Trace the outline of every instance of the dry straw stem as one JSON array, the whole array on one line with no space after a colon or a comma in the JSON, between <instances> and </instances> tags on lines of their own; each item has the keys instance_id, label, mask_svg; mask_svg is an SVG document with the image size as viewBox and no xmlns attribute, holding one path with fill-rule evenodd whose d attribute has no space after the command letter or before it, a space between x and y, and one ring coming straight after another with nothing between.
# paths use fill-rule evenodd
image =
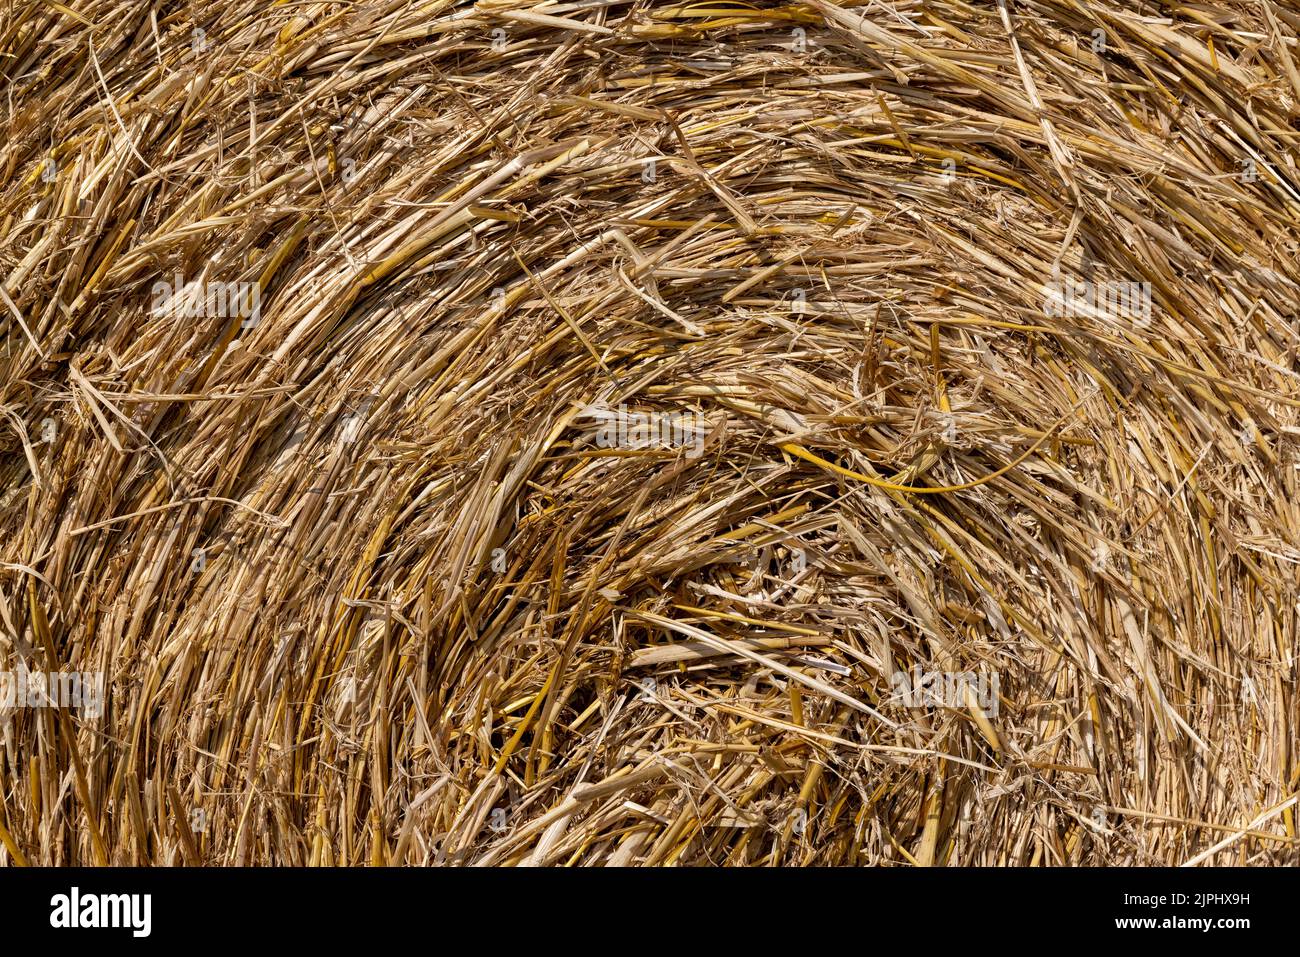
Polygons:
<instances>
[{"instance_id":1,"label":"dry straw stem","mask_svg":"<svg viewBox=\"0 0 1300 957\"><path fill-rule=\"evenodd\" d=\"M0 717L0 862L11 864L1064 865L1297 864L1300 286L1300 13L1272 0L1173 5L1135 0L876 0L870 3L419 2L158 4L15 0L0 7L3 137L0 141L0 669L104 671L104 713L14 706ZM178 274L188 283L260 283L260 321L160 313L151 290ZM602 447L592 408L695 416L701 446ZM1055 280L1150 285L1149 317L1049 307ZM999 676L999 698L907 702L894 679L915 670Z\"/></svg>"}]
</instances>

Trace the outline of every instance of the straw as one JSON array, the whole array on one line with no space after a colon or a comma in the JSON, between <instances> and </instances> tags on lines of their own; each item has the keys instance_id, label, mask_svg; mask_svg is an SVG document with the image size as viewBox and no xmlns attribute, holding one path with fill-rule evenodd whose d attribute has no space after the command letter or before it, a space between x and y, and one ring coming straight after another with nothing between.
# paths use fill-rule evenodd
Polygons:
<instances>
[{"instance_id":1,"label":"straw","mask_svg":"<svg viewBox=\"0 0 1300 957\"><path fill-rule=\"evenodd\" d=\"M16 704L0 715L0 865L1199 865L1300 863L1295 821L1298 762L1300 211L1300 15L1285 4L914 0L832 3L240 2L178 7L70 0L0 9L4 134L0 142L0 669L105 673L104 713Z\"/></svg>"}]
</instances>

